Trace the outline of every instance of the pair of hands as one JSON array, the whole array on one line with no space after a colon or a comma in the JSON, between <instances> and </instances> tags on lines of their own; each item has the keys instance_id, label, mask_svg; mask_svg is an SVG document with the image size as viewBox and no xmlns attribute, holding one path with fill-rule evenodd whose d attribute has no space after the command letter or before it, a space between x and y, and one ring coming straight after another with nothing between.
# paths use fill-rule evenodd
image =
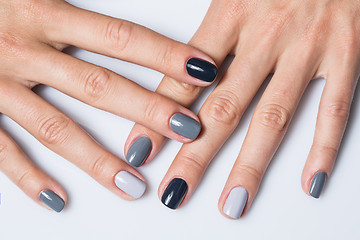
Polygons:
<instances>
[{"instance_id":1,"label":"pair of hands","mask_svg":"<svg viewBox=\"0 0 360 240\"><path fill-rule=\"evenodd\" d=\"M185 143L175 159L159 187L159 196L165 205L174 209L190 198L207 166L237 125L245 109L269 73L274 74L256 109L245 140L219 201L219 209L227 217L238 218L250 207L265 171L284 135L303 92L311 79L321 77L327 79L321 102L313 146L303 172L302 185L305 192L318 198L327 178L330 175L347 121L351 102L359 74L360 23L359 19L360 1L341 2L330 0L318 2L273 0L269 2L256 1L214 0L202 24L188 46L168 39L138 25L76 8L62 1L34 0L11 0L0 4L1 17L0 26L0 50L1 54L0 79L0 111L20 124L47 147L76 164L103 185L123 198L129 200L140 197L145 191L145 179L133 168L97 144L69 118L31 92L30 88L39 83L51 86L91 105L137 122L126 143L125 150L128 162L132 165L138 167L154 158L167 137ZM66 194L59 184L35 166L6 134L0 131L0 169L33 199L58 211L62 210L66 201ZM167 74L154 94L109 71L74 58L60 52L70 44L81 48L142 65ZM229 54L235 55L234 61L216 88L206 101L197 116L185 108L195 100L203 87L208 86L215 78L217 68ZM202 130L198 138L194 141L200 131L200 121Z\"/></svg>"}]
</instances>

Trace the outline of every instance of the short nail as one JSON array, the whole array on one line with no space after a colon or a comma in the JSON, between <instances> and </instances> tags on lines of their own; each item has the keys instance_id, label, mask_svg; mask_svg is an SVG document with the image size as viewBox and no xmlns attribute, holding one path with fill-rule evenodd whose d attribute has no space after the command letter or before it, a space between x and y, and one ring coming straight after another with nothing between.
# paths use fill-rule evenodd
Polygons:
<instances>
[{"instance_id":1,"label":"short nail","mask_svg":"<svg viewBox=\"0 0 360 240\"><path fill-rule=\"evenodd\" d=\"M40 192L39 197L40 200L45 204L52 209L57 212L61 212L63 209L65 205L65 204L64 200L51 190L47 189Z\"/></svg>"},{"instance_id":2,"label":"short nail","mask_svg":"<svg viewBox=\"0 0 360 240\"><path fill-rule=\"evenodd\" d=\"M181 113L176 113L171 117L170 122L170 126L173 131L180 135L189 139L196 139L199 134L201 130L201 125L199 122L192 118Z\"/></svg>"},{"instance_id":3,"label":"short nail","mask_svg":"<svg viewBox=\"0 0 360 240\"><path fill-rule=\"evenodd\" d=\"M189 75L196 78L207 82L211 82L214 81L218 71L216 66L213 64L207 61L197 58L192 58L187 61L186 66L187 71Z\"/></svg>"},{"instance_id":4,"label":"short nail","mask_svg":"<svg viewBox=\"0 0 360 240\"><path fill-rule=\"evenodd\" d=\"M179 207L184 198L186 193L187 193L188 187L187 183L182 179L178 178L174 178L169 184L163 194L161 200L164 205L171 209L175 209Z\"/></svg>"},{"instance_id":5,"label":"short nail","mask_svg":"<svg viewBox=\"0 0 360 240\"><path fill-rule=\"evenodd\" d=\"M320 196L327 179L327 174L324 172L318 172L313 178L311 184L309 193L312 197L317 198L321 197Z\"/></svg>"},{"instance_id":6,"label":"short nail","mask_svg":"<svg viewBox=\"0 0 360 240\"><path fill-rule=\"evenodd\" d=\"M152 149L152 143L149 137L144 136L136 139L132 144L127 153L126 158L126 159L132 166L137 167L141 166L145 161L149 155Z\"/></svg>"},{"instance_id":7,"label":"short nail","mask_svg":"<svg viewBox=\"0 0 360 240\"><path fill-rule=\"evenodd\" d=\"M120 171L115 177L115 183L117 187L129 195L136 199L140 198L144 193L146 189L146 184L141 180L127 171Z\"/></svg>"},{"instance_id":8,"label":"short nail","mask_svg":"<svg viewBox=\"0 0 360 240\"><path fill-rule=\"evenodd\" d=\"M224 214L234 219L238 219L240 218L242 214L248 199L248 194L245 188L241 187L237 187L233 189L232 189L224 205L223 210Z\"/></svg>"}]
</instances>

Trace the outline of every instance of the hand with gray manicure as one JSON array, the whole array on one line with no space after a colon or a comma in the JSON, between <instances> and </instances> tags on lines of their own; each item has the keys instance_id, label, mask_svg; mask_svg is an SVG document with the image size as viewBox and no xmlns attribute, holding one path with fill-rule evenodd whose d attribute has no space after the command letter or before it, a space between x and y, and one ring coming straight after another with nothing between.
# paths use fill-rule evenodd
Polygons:
<instances>
[{"instance_id":1,"label":"hand with gray manicure","mask_svg":"<svg viewBox=\"0 0 360 240\"><path fill-rule=\"evenodd\" d=\"M201 121L203 129L196 141L184 144L165 176L159 188L159 197L166 206L172 209L182 205L190 199L209 163L237 126L245 110L269 74L272 77L255 111L246 137L220 198L218 208L224 216L234 219L240 218L250 207L255 197L264 174L285 134L304 91L312 79L325 78L326 82L321 99L313 144L303 171L301 184L305 193L315 198L319 198L332 170L347 122L355 88L360 74L360 4L359 0L345 1L326 0L314 1L310 0L300 1L278 0L263 1L259 0L213 0L207 14L200 27L189 44L210 55L219 67L227 55L235 55L234 60L214 90L203 105L198 115ZM164 137L140 124L136 124L130 134L125 147L125 153L137 142L138 137L147 138L147 147L142 149L140 144L136 148L139 153L136 166L147 163L153 159L165 141ZM189 106L201 92L201 87L185 86L167 75L155 91L178 102L184 106Z\"/></svg>"},{"instance_id":2,"label":"hand with gray manicure","mask_svg":"<svg viewBox=\"0 0 360 240\"><path fill-rule=\"evenodd\" d=\"M160 134L181 142L191 142L197 137L201 128L198 117L189 110L170 99L142 88L133 82L106 69L77 59L62 52L63 49L71 45L101 54L145 66L174 77L186 84L193 84L199 86L209 86L216 77L217 69L212 59L200 51L194 48L167 38L149 29L130 22L77 8L62 0L9 0L0 2L0 112L14 120L47 147L77 165L104 186L124 199L131 200L141 197L146 189L145 179L133 168L97 143L70 118L30 90L38 84L46 84L88 104L134 121L139 122ZM31 162L8 135L0 128L0 169L29 196L36 202L59 212L63 209L67 201L65 192L60 185ZM141 154L138 150L130 162L135 166L139 154L144 156L146 148ZM149 143L145 140L137 143L150 148Z\"/></svg>"}]
</instances>

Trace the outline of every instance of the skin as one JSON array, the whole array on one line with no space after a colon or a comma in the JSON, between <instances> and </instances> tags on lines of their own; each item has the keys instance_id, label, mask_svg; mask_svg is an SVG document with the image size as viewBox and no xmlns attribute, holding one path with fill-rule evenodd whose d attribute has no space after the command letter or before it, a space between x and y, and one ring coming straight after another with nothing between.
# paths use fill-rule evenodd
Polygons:
<instances>
[{"instance_id":1,"label":"skin","mask_svg":"<svg viewBox=\"0 0 360 240\"><path fill-rule=\"evenodd\" d=\"M244 213L249 209L255 197L265 171L284 136L303 93L311 79L323 77L326 81L321 100L313 144L304 168L301 182L304 192L308 195L312 178L317 172L324 171L330 176L348 119L349 111L355 88L359 77L360 23L360 1L309 0L299 1L277 0L264 1L256 0L213 0L205 18L189 44L209 54L219 67L227 55L235 55L234 60L216 88L203 105L198 115L203 125L203 130L199 138L194 142L185 144L175 158L159 187L160 199L169 182L176 177L184 179L190 187L182 204L187 202L195 190L207 166L238 124L242 114L269 73L273 73L273 77L266 89L256 109L242 147L220 197L218 206L221 213L228 195L234 187L241 186L247 189L249 196ZM159 86L157 92L174 100L188 107L197 97L201 91L200 87L186 85L166 76ZM145 135L152 139L153 149L146 162L152 161L166 139L162 136L137 123L130 134L125 150L129 148L131 142L140 135Z\"/></svg>"},{"instance_id":2,"label":"skin","mask_svg":"<svg viewBox=\"0 0 360 240\"><path fill-rule=\"evenodd\" d=\"M204 86L211 84L194 78L187 74L185 66L187 60L194 57L214 63L207 55L192 47L169 39L146 28L127 21L106 16L77 8L61 0L9 0L0 2L0 112L8 116L21 125L45 146L77 165L100 183L122 198L129 200L134 199L115 186L114 177L119 171L127 171L144 181L146 180L133 168L98 144L70 118L32 92L31 88L38 84L48 85L93 106L113 113L131 120L140 122L163 135L182 142L192 141L173 132L169 125L169 120L174 113L182 113L198 120L196 115L179 104L167 98L149 91L126 79L108 70L74 58L61 52L65 47L72 45L101 54L142 65L156 70L190 84ZM28 195L35 201L42 204L38 197L40 192L45 189L50 189L66 201L66 195L61 186L32 163L4 131L0 129L0 169Z\"/></svg>"}]
</instances>

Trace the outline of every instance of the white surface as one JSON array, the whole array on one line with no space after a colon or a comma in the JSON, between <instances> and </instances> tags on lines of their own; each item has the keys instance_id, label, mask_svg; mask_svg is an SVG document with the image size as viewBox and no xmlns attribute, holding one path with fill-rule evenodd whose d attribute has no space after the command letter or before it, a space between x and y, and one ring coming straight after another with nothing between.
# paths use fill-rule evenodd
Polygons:
<instances>
[{"instance_id":1,"label":"white surface","mask_svg":"<svg viewBox=\"0 0 360 240\"><path fill-rule=\"evenodd\" d=\"M0 126L7 130L28 155L32 159L43 169L61 183L70 198L66 209L59 215L43 208L32 201L0 172L1 203L0 208L0 239L157 239L308 239L360 239L360 149L359 144L360 124L355 124L360 121L360 90L357 90L349 125L335 169L328 182L322 197L318 201L308 197L301 189L300 180L301 174L312 140L318 104L324 81L318 80L311 83L305 95L284 141L268 170L256 199L251 209L245 217L238 221L230 221L219 214L217 207L218 199L243 140L251 115L259 96L249 108L236 131L211 164L196 192L186 206L180 210L172 211L163 206L157 196L157 187L171 162L181 145L170 140L163 150L151 164L140 169L148 181L148 189L142 199L134 202L127 202L114 195L72 164L47 149L20 127L3 115L0 119ZM183 0L179 1L159 0L128 0L118 1L72 0L73 4L106 14L134 21L183 42L187 42L196 30L205 14L211 0ZM41 96L69 115L87 129L100 143L119 156L123 157L123 146L133 124L128 121L88 106L47 87L42 87L38 91ZM154 71L80 50L73 50L75 56L106 67L135 81L149 89L154 90L163 76ZM193 108L197 112L199 103Z\"/></svg>"}]
</instances>

